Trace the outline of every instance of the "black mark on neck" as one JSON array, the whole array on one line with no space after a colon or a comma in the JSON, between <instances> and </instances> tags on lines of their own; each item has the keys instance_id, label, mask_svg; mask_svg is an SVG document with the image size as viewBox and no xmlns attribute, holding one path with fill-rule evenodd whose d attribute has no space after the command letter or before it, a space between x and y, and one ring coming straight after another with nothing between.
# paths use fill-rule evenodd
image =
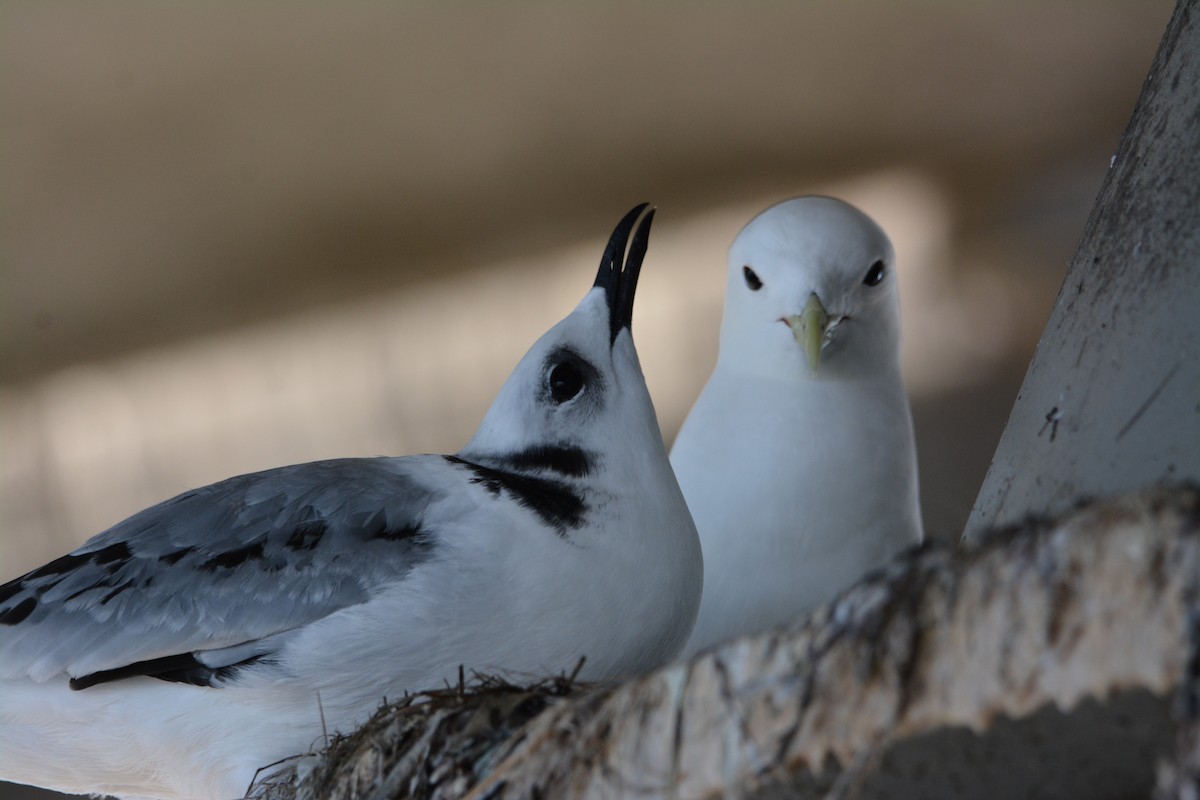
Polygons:
<instances>
[{"instance_id":1,"label":"black mark on neck","mask_svg":"<svg viewBox=\"0 0 1200 800\"><path fill-rule=\"evenodd\" d=\"M546 524L554 528L559 536L565 536L568 529L579 529L583 524L587 507L581 495L566 483L486 466L465 460L456 456L444 456L448 462L464 467L472 473L471 483L482 485L495 496L505 493L524 507L532 511Z\"/></svg>"},{"instance_id":2,"label":"black mark on neck","mask_svg":"<svg viewBox=\"0 0 1200 800\"><path fill-rule=\"evenodd\" d=\"M578 446L568 445L536 445L515 453L495 457L496 461L503 466L518 472L524 472L542 470L572 477L582 477L590 474L595 466L595 456Z\"/></svg>"}]
</instances>

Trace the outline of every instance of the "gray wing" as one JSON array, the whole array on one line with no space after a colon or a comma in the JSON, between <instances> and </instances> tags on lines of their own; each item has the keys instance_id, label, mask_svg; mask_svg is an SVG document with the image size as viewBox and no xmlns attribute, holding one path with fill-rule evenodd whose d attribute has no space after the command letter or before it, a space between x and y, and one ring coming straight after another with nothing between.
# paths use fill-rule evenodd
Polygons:
<instances>
[{"instance_id":1,"label":"gray wing","mask_svg":"<svg viewBox=\"0 0 1200 800\"><path fill-rule=\"evenodd\" d=\"M429 555L436 541L422 526L427 507L447 493L418 478L418 468L442 462L410 457L320 461L240 476L191 491L140 512L95 537L75 551L0 587L0 672L5 678L27 675L39 680L65 671L76 679L76 688L132 674L154 674L174 680L205 682L187 669L217 667L260 658L271 649L269 637L304 625L340 609L366 601L376 588L400 579Z\"/></svg>"}]
</instances>

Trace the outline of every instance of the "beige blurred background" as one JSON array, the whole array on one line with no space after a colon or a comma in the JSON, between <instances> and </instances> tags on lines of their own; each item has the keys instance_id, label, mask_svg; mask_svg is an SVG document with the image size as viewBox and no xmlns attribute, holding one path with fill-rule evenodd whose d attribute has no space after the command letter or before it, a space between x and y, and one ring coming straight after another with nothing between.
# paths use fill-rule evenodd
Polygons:
<instances>
[{"instance_id":1,"label":"beige blurred background","mask_svg":"<svg viewBox=\"0 0 1200 800\"><path fill-rule=\"evenodd\" d=\"M686 4L277 4L5 3L0 19L0 581L17 576L150 503L238 472L324 457L454 451L466 441L504 378L534 338L569 311L590 284L606 235L624 210L646 198L660 207L633 323L639 352L669 442L715 360L727 244L755 211L793 194L816 192L841 195L877 218L898 245L905 319L904 361L916 418L927 530L938 539L957 538L1172 7L1170 1L994 2Z\"/></svg>"}]
</instances>

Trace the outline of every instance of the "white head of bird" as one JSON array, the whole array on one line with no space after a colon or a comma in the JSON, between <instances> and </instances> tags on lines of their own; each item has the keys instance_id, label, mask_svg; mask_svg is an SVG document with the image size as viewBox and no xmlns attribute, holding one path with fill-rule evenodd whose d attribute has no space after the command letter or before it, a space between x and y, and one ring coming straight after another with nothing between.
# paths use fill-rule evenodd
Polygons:
<instances>
[{"instance_id":1,"label":"white head of bird","mask_svg":"<svg viewBox=\"0 0 1200 800\"><path fill-rule=\"evenodd\" d=\"M745 226L730 247L728 279L719 360L722 367L784 380L825 380L877 375L881 369L898 369L899 328L899 300L894 271L894 250L887 236L873 220L849 204L831 197L809 196L786 200L762 212Z\"/></svg>"},{"instance_id":2,"label":"white head of bird","mask_svg":"<svg viewBox=\"0 0 1200 800\"><path fill-rule=\"evenodd\" d=\"M527 352L503 386L474 436L461 452L464 457L485 459L495 454L552 448L577 461L560 465L568 472L604 473L624 486L641 486L646 478L671 474L652 402L646 387L631 332L633 300L654 211L650 208L629 240L633 224L647 207L644 203L633 209L617 227L604 255L595 283L573 312L544 334ZM604 464L595 462L603 452Z\"/></svg>"}]
</instances>

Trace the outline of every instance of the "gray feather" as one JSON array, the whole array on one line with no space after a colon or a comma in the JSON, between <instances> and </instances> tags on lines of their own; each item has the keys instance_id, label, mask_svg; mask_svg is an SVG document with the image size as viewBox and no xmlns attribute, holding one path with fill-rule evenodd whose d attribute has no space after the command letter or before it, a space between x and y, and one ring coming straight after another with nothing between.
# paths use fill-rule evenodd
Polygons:
<instances>
[{"instance_id":1,"label":"gray feather","mask_svg":"<svg viewBox=\"0 0 1200 800\"><path fill-rule=\"evenodd\" d=\"M71 554L0 587L0 675L30 675L36 679L66 671L75 676L181 653L239 647L311 622L346 607L365 602L378 588L401 579L431 552L435 539L423 523L426 510L446 493L414 478L418 468L429 468L424 457L325 460L239 476L183 494L142 511L93 538Z\"/></svg>"}]
</instances>

